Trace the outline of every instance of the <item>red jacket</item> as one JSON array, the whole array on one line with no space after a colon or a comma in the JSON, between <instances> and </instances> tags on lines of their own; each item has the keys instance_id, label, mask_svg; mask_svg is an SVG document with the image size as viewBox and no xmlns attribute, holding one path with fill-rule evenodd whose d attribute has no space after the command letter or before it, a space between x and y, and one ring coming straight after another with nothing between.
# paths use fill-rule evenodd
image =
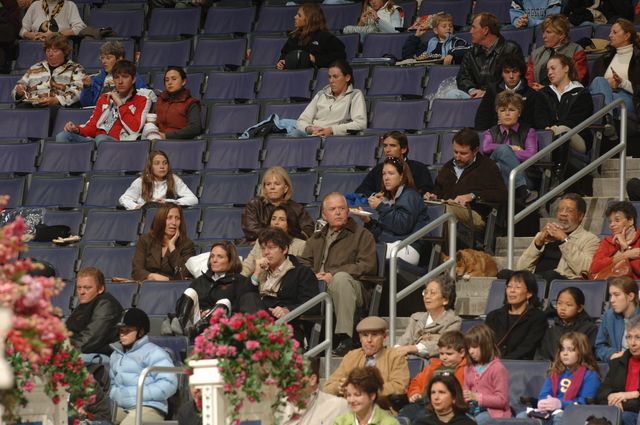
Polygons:
<instances>
[{"instance_id":1,"label":"red jacket","mask_svg":"<svg viewBox=\"0 0 640 425\"><path fill-rule=\"evenodd\" d=\"M152 104L151 100L145 96L139 95L134 91L131 97L128 98L124 104L117 108L119 117L112 126L108 133L102 128L100 128L109 115L110 103L107 93L101 95L98 100L94 112L85 124L79 126L79 134L86 137L95 137L102 134L107 134L117 140L134 140L138 138L146 121L146 116Z\"/></svg>"},{"instance_id":2,"label":"red jacket","mask_svg":"<svg viewBox=\"0 0 640 425\"><path fill-rule=\"evenodd\" d=\"M157 116L157 124L161 132L168 133L181 129L187 126L188 122L187 112L190 106L195 103L199 103L199 101L191 96L189 89L184 89L178 96L173 97L166 91L162 92L158 97L155 108Z\"/></svg>"},{"instance_id":3,"label":"red jacket","mask_svg":"<svg viewBox=\"0 0 640 425\"><path fill-rule=\"evenodd\" d=\"M546 64L551 53L542 46L533 51L530 55L526 73L526 79L530 87L536 82L546 85L549 84L547 75ZM575 43L567 43L558 48L557 52L572 58L574 62L579 82L586 86L589 84L589 71L586 53L580 46Z\"/></svg>"},{"instance_id":4,"label":"red jacket","mask_svg":"<svg viewBox=\"0 0 640 425\"><path fill-rule=\"evenodd\" d=\"M596 252L593 257L591 265L590 274L597 273L612 263L614 255L620 250L620 246L616 243L613 242L613 236L606 236L601 242ZM630 260L630 264L634 274L634 279L640 279L640 258L638 259ZM632 241L629 246L632 248L640 248L640 229L637 229Z\"/></svg>"},{"instance_id":5,"label":"red jacket","mask_svg":"<svg viewBox=\"0 0 640 425\"><path fill-rule=\"evenodd\" d=\"M438 368L439 369L442 365L440 358L434 357L429 360L429 364L411 380L407 390L407 396L409 397L417 393L423 396L432 377ZM462 388L464 385L464 369L466 365L466 360L464 357L456 368L454 374Z\"/></svg>"}]
</instances>

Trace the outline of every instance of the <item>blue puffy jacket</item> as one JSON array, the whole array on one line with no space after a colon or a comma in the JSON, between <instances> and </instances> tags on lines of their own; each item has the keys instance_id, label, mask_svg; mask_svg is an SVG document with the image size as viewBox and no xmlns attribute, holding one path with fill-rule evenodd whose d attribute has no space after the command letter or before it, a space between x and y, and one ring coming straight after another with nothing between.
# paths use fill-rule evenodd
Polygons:
<instances>
[{"instance_id":1,"label":"blue puffy jacket","mask_svg":"<svg viewBox=\"0 0 640 425\"><path fill-rule=\"evenodd\" d=\"M99 97L102 93L104 81L107 75L103 68L98 75L92 77L92 81L89 87L83 87L80 96L80 102L83 107L91 106L95 106ZM148 88L142 77L138 74L136 74L135 89Z\"/></svg>"},{"instance_id":2,"label":"blue puffy jacket","mask_svg":"<svg viewBox=\"0 0 640 425\"><path fill-rule=\"evenodd\" d=\"M113 351L110 358L110 375L111 385L109 397L123 409L130 410L135 408L137 385L138 379L143 369L150 366L161 366L174 367L168 353L160 347L150 342L147 335L135 342L131 348L125 352L120 342L111 344ZM164 374L150 373L144 381L143 405L155 408L167 413L168 409L167 399L177 391L177 378L175 374Z\"/></svg>"},{"instance_id":3,"label":"blue puffy jacket","mask_svg":"<svg viewBox=\"0 0 640 425\"><path fill-rule=\"evenodd\" d=\"M595 351L597 359L601 361L609 361L611 355L617 352L623 351L622 347L622 343L625 327L625 319L623 315L614 312L610 307L602 316L602 320L599 326L595 343ZM640 307L637 307L634 317L640 314Z\"/></svg>"}]
</instances>

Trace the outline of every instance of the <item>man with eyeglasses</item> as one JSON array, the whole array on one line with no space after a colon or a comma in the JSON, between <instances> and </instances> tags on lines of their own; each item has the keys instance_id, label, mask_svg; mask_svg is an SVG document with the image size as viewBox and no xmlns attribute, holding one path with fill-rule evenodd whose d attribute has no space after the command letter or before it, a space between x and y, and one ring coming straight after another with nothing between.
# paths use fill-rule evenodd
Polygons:
<instances>
[{"instance_id":1,"label":"man with eyeglasses","mask_svg":"<svg viewBox=\"0 0 640 425\"><path fill-rule=\"evenodd\" d=\"M588 275L593 257L598 248L600 242L597 236L583 228L581 224L586 212L586 203L582 197L574 193L568 193L561 198L556 215L556 221L546 224L519 259L516 267L520 270L525 268L548 282L557 279L583 279Z\"/></svg>"}]
</instances>

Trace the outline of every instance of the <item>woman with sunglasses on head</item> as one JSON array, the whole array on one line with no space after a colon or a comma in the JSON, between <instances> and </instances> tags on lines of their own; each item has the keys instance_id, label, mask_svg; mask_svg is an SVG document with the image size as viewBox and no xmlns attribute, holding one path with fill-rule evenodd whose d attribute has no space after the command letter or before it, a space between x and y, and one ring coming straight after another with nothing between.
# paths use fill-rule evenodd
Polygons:
<instances>
[{"instance_id":1,"label":"woman with sunglasses on head","mask_svg":"<svg viewBox=\"0 0 640 425\"><path fill-rule=\"evenodd\" d=\"M383 190L368 197L368 202L370 207L376 210L378 217L375 219L368 216L360 216L365 225L373 234L377 242L387 242L387 259L392 247L428 223L429 219L427 209L421 196L416 190L411 172L406 162L399 158L388 157L383 161L382 182ZM399 257L411 264L415 265L419 264L421 246L419 241L399 251Z\"/></svg>"}]
</instances>

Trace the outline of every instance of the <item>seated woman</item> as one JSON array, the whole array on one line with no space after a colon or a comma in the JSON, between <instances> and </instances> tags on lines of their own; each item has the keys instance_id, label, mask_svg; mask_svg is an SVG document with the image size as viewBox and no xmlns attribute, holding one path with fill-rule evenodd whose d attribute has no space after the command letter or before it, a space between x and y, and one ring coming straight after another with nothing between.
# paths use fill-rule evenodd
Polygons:
<instances>
[{"instance_id":1,"label":"seated woman","mask_svg":"<svg viewBox=\"0 0 640 425\"><path fill-rule=\"evenodd\" d=\"M80 102L83 107L92 106L96 105L98 99L101 94L115 90L115 84L111 72L116 62L125 59L125 50L122 44L118 41L108 41L100 46L100 60L103 67L98 74L93 76L87 75L82 79L83 87L80 96ZM135 84L135 89L142 89L147 87L143 79L140 75L136 75Z\"/></svg>"},{"instance_id":2,"label":"seated woman","mask_svg":"<svg viewBox=\"0 0 640 425\"><path fill-rule=\"evenodd\" d=\"M295 29L290 34L281 52L276 68L281 70L286 69L315 67L316 68L325 68L338 59L346 60L346 53L344 44L327 29L324 12L318 3L305 3L300 6L294 18Z\"/></svg>"},{"instance_id":3,"label":"seated woman","mask_svg":"<svg viewBox=\"0 0 640 425\"><path fill-rule=\"evenodd\" d=\"M595 344L595 350L596 356L599 361L609 361L621 357L628 346L628 342L624 338L625 326L625 322L634 317L640 315L640 309L638 301L638 285L636 281L629 277L613 277L608 279L607 278L610 307L602 316L602 320L599 326Z\"/></svg>"},{"instance_id":4,"label":"seated woman","mask_svg":"<svg viewBox=\"0 0 640 425\"><path fill-rule=\"evenodd\" d=\"M138 239L132 265L132 278L137 281L152 280L158 281L181 280L188 279L190 276L185 264L188 259L195 254L194 243L186 237L186 228L181 207L173 203L164 203L158 209L153 219L149 233L143 235Z\"/></svg>"},{"instance_id":5,"label":"seated woman","mask_svg":"<svg viewBox=\"0 0 640 425\"><path fill-rule=\"evenodd\" d=\"M296 125L299 135L327 136L336 135L344 135L351 131L355 132L365 129L367 125L367 118L365 98L361 90L353 88L353 72L349 63L344 60L339 60L332 63L328 69L329 79L329 84L316 94L300 116Z\"/></svg>"},{"instance_id":6,"label":"seated woman","mask_svg":"<svg viewBox=\"0 0 640 425\"><path fill-rule=\"evenodd\" d=\"M426 393L430 401L427 406L428 416L419 418L412 423L415 425L441 425L445 424L460 425L473 425L477 423L467 415L468 406L463 397L463 391L458 381L451 372L443 372L442 374L436 375L430 380Z\"/></svg>"},{"instance_id":7,"label":"seated woman","mask_svg":"<svg viewBox=\"0 0 640 425\"><path fill-rule=\"evenodd\" d=\"M291 242L288 251L289 255L296 256L301 255L306 244L304 235L301 232L297 222L292 212L285 205L280 205L275 207L271 215L270 226L274 228L280 228L291 237ZM262 257L262 251L259 243L254 243L253 248L242 263L242 275L248 277L254 273L255 269L255 259Z\"/></svg>"},{"instance_id":8,"label":"seated woman","mask_svg":"<svg viewBox=\"0 0 640 425\"><path fill-rule=\"evenodd\" d=\"M149 203L161 203L170 202L178 205L189 206L198 204L198 199L182 180L179 176L173 174L167 154L161 151L154 150L150 154L141 177L136 178L127 190L119 199L119 203L128 210L138 209Z\"/></svg>"},{"instance_id":9,"label":"seated woman","mask_svg":"<svg viewBox=\"0 0 640 425\"><path fill-rule=\"evenodd\" d=\"M551 130L557 138L588 118L593 112L593 104L589 91L577 80L578 76L572 59L562 54L553 54L547 62L547 70L550 84L539 91L540 96L536 104L535 121L535 128ZM569 147L580 153L585 153L591 148L592 134L588 128L572 136L569 143L555 150L552 155L556 168L555 172L557 177L563 178L569 155Z\"/></svg>"},{"instance_id":10,"label":"seated woman","mask_svg":"<svg viewBox=\"0 0 640 425\"><path fill-rule=\"evenodd\" d=\"M416 231L428 224L429 220L427 209L421 195L416 190L411 172L406 162L399 158L393 157L387 157L384 161L382 176L383 191L369 196L368 201L370 207L376 210L379 218L375 219L368 216L358 216L365 222L365 227L371 231L377 242L383 242L387 244L387 259L391 248ZM411 264L418 265L420 257L421 244L417 242L399 251L399 257Z\"/></svg>"},{"instance_id":11,"label":"seated woman","mask_svg":"<svg viewBox=\"0 0 640 425\"><path fill-rule=\"evenodd\" d=\"M598 390L596 398L597 403L614 406L622 411L622 425L635 425L640 411L640 392L638 388L638 370L640 362L640 317L633 317L626 322L625 331L626 348L620 355L609 362L609 368L605 378Z\"/></svg>"},{"instance_id":12,"label":"seated woman","mask_svg":"<svg viewBox=\"0 0 640 425\"><path fill-rule=\"evenodd\" d=\"M636 29L633 23L625 19L617 19L611 28L609 36L610 44L607 52L597 58L593 66L589 89L592 94L603 94L606 105L618 99L623 99L629 118L636 120L640 109L640 43ZM607 127L609 138L613 135L613 127ZM615 116L620 113L618 109L613 111ZM611 126L611 115L606 115Z\"/></svg>"},{"instance_id":13,"label":"seated woman","mask_svg":"<svg viewBox=\"0 0 640 425\"><path fill-rule=\"evenodd\" d=\"M377 404L378 398L382 389L384 382L379 370L375 366L355 367L348 375L343 384L344 394L351 411L340 416L335 420L334 425L356 425L369 423L379 425L399 425L398 421L386 411L380 408Z\"/></svg>"},{"instance_id":14,"label":"seated woman","mask_svg":"<svg viewBox=\"0 0 640 425\"><path fill-rule=\"evenodd\" d=\"M403 27L404 19L404 13L401 7L394 4L393 0L368 0L363 3L363 9L357 25L352 25L346 26L343 30L344 35L354 33L360 34L360 39L363 43L368 33L398 33L397 28Z\"/></svg>"},{"instance_id":15,"label":"seated woman","mask_svg":"<svg viewBox=\"0 0 640 425\"><path fill-rule=\"evenodd\" d=\"M570 25L568 18L561 14L555 14L546 17L541 24L542 31L543 45L535 49L530 56L526 76L529 86L537 91L541 90L545 86L549 84L546 64L552 54L562 54L573 59L577 76L577 80L583 84L588 83L588 68L586 54L583 48L577 43L571 42L569 33Z\"/></svg>"},{"instance_id":16,"label":"seated woman","mask_svg":"<svg viewBox=\"0 0 640 425\"><path fill-rule=\"evenodd\" d=\"M268 169L264 174L261 181L258 196L250 200L245 207L242 218L242 227L247 241L251 242L257 239L259 232L269 227L273 210L280 205L285 205L292 212L294 219L297 223L305 239L312 235L315 227L314 221L302 205L292 200L293 190L293 186L290 178L287 172L282 167L276 166Z\"/></svg>"},{"instance_id":17,"label":"seated woman","mask_svg":"<svg viewBox=\"0 0 640 425\"><path fill-rule=\"evenodd\" d=\"M182 67L171 66L166 69L164 76L165 89L158 97L155 107L155 111L157 115L157 124L161 139L192 139L202 133L201 112L200 102L192 96L189 90L185 87L187 80L187 75Z\"/></svg>"},{"instance_id":18,"label":"seated woman","mask_svg":"<svg viewBox=\"0 0 640 425\"><path fill-rule=\"evenodd\" d=\"M72 47L65 36L57 34L46 39L43 48L46 59L31 66L18 81L12 92L13 99L18 102L17 107L44 107L58 105L67 107L72 106L78 102L82 84L82 80L85 75L83 67L71 60Z\"/></svg>"},{"instance_id":19,"label":"seated woman","mask_svg":"<svg viewBox=\"0 0 640 425\"><path fill-rule=\"evenodd\" d=\"M636 230L637 220L637 212L634 206L631 202L623 201L610 204L605 213L608 218L611 236L606 236L601 242L592 260L590 274L593 277L599 272L615 263L627 260L631 267L634 279L640 279L640 230Z\"/></svg>"},{"instance_id":20,"label":"seated woman","mask_svg":"<svg viewBox=\"0 0 640 425\"><path fill-rule=\"evenodd\" d=\"M86 26L81 17L78 8L74 2L69 0L35 0L29 7L22 20L22 26L19 33L20 37L31 40L45 40L49 37L58 34L67 37L77 36Z\"/></svg>"},{"instance_id":21,"label":"seated woman","mask_svg":"<svg viewBox=\"0 0 640 425\"><path fill-rule=\"evenodd\" d=\"M439 353L438 341L441 335L447 331L460 330L462 319L454 313L456 295L455 280L447 274L443 274L430 280L422 291L423 301L427 312L419 312L411 314L410 321L405 332L397 341L396 349L408 354L415 354L425 358L437 357Z\"/></svg>"},{"instance_id":22,"label":"seated woman","mask_svg":"<svg viewBox=\"0 0 640 425\"><path fill-rule=\"evenodd\" d=\"M207 271L193 281L187 290L181 295L176 304L175 318L171 322L171 332L166 333L194 336L200 333L200 325L209 325L206 320L199 322L217 307L224 307L227 311L228 315L243 310L241 306L241 298L245 293L254 291L248 279L239 273L242 267L234 244L230 240L213 243L210 253Z\"/></svg>"},{"instance_id":23,"label":"seated woman","mask_svg":"<svg viewBox=\"0 0 640 425\"><path fill-rule=\"evenodd\" d=\"M547 321L544 313L540 308L540 302L537 296L538 292L538 285L533 274L527 271L516 271L507 279L505 293L505 304L501 307L490 312L484 322L492 329L495 334L497 345L500 350L501 358L505 359L524 360L531 360L544 335L547 328Z\"/></svg>"}]
</instances>

